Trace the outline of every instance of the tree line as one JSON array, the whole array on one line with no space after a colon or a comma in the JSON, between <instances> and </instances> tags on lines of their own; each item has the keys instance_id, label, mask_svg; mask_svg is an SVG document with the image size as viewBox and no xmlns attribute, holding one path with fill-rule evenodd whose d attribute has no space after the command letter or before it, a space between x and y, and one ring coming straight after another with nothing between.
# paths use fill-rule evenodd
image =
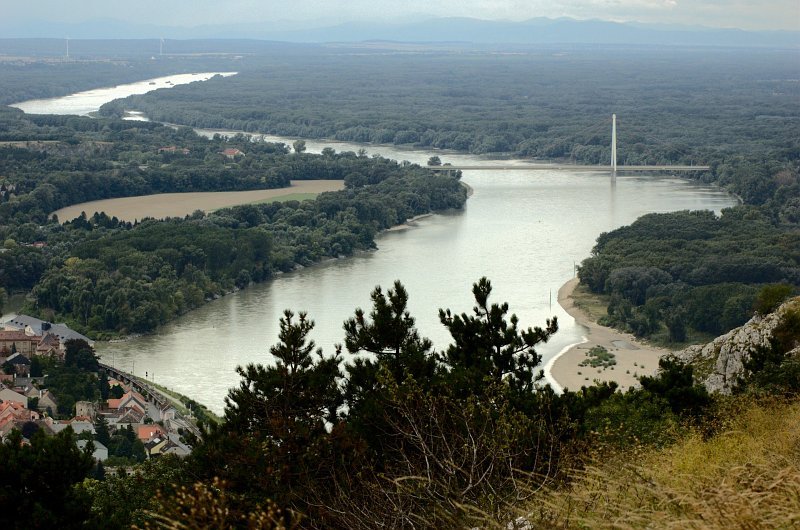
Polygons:
<instances>
[{"instance_id":1,"label":"tree line","mask_svg":"<svg viewBox=\"0 0 800 530\"><path fill-rule=\"evenodd\" d=\"M766 214L753 207L742 206L724 210L718 218L711 212L681 212L645 215L630 225L600 236L589 258L581 264L578 274L580 279L592 292L609 296L608 316L602 322L626 329L641 337L656 337L665 342L685 342L694 331L716 336L743 324L753 315L759 295L766 286L784 284L790 293L800 285L800 232L796 229L777 229Z\"/></svg>"}]
</instances>

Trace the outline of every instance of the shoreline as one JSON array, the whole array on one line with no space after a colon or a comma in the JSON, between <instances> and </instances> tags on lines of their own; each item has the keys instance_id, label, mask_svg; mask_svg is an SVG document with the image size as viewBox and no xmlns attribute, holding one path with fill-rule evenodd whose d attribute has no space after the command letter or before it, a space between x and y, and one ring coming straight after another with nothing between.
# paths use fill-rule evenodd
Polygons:
<instances>
[{"instance_id":1,"label":"shoreline","mask_svg":"<svg viewBox=\"0 0 800 530\"><path fill-rule=\"evenodd\" d=\"M436 214L436 212L427 212L429 213L422 214L412 217L408 219L404 222L393 226L382 231L383 232L394 232L406 230L414 227L415 222L432 216Z\"/></svg>"},{"instance_id":2,"label":"shoreline","mask_svg":"<svg viewBox=\"0 0 800 530\"><path fill-rule=\"evenodd\" d=\"M276 271L273 277L260 282L251 283L252 286L258 283L265 283L273 281L274 277L295 272L327 262L351 258L377 251L377 248L356 250L353 254L347 256L343 255L330 257L306 266L296 266L293 270L285 272L281 271ZM405 222L395 225L376 234L376 243L378 238L381 234L406 230L417 227L415 222L421 220L443 213L438 211L433 211L409 218ZM97 339L94 342L111 344L116 343L123 343L143 337L157 334L160 327L167 323L167 321L155 329L148 332L140 333L134 333L105 340ZM192 309L186 313L177 316L169 322L173 321L218 299L226 297L237 292L248 288L250 286L242 288L235 288L211 300L207 300L203 305ZM472 189L468 185L464 185L468 190L467 198L472 195Z\"/></svg>"},{"instance_id":3,"label":"shoreline","mask_svg":"<svg viewBox=\"0 0 800 530\"><path fill-rule=\"evenodd\" d=\"M640 342L631 334L623 333L590 320L586 314L574 304L573 293L579 282L578 278L573 278L564 284L558 291L558 303L575 320L576 324L584 329L583 341L565 348L546 364L545 370L551 379L555 381L560 390L578 390L583 386L588 386L596 382L616 382L622 391L638 384L637 377L655 374L658 368L658 360L672 351ZM578 365L587 358L588 351L597 346L602 346L615 356L616 365L605 369Z\"/></svg>"}]
</instances>

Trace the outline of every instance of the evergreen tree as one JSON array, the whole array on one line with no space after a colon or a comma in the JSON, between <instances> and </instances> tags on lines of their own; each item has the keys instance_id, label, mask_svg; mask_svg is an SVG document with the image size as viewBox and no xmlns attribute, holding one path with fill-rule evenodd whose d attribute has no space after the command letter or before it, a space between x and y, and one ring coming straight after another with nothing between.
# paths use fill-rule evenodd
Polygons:
<instances>
[{"instance_id":1,"label":"evergreen tree","mask_svg":"<svg viewBox=\"0 0 800 530\"><path fill-rule=\"evenodd\" d=\"M240 432L258 432L269 431L273 438L287 438L301 431L310 434L324 427L325 422L335 422L337 408L342 403L338 387L340 352L331 357L324 357L321 349L315 349L315 342L307 338L315 324L302 311L295 323L293 312L286 310L280 321L279 343L271 347L269 351L275 362L275 366L252 364L236 369L243 379L239 387L231 390L226 400L225 423Z\"/></svg>"},{"instance_id":2,"label":"evergreen tree","mask_svg":"<svg viewBox=\"0 0 800 530\"><path fill-rule=\"evenodd\" d=\"M275 365L250 364L236 369L243 379L238 387L230 390L226 400L225 423L206 434L203 445L194 451L192 458L197 473L210 477L217 476L229 482L231 488L260 501L269 497L283 506L306 502L313 491L326 481L331 470L323 455L329 452L326 425L337 422L337 411L342 402L339 386L341 353L326 358L307 336L315 324L302 312L296 320L293 312L286 310L280 321L279 343L269 349Z\"/></svg>"},{"instance_id":3,"label":"evergreen tree","mask_svg":"<svg viewBox=\"0 0 800 530\"><path fill-rule=\"evenodd\" d=\"M102 461L98 461L96 465L92 471L92 476L94 479L102 481L105 480L106 473L105 472L105 468Z\"/></svg>"},{"instance_id":4,"label":"evergreen tree","mask_svg":"<svg viewBox=\"0 0 800 530\"><path fill-rule=\"evenodd\" d=\"M347 365L347 379L344 391L348 409L348 425L352 431L362 438L370 448L376 465L380 466L384 457L396 449L398 438L385 435L398 420L393 416L398 410L390 404L409 388L403 382L413 387L419 387L426 393L431 391L435 383L437 362L431 351L432 345L430 340L420 337L415 327L415 320L407 310L408 295L403 285L396 280L393 287L385 295L380 287L376 287L371 294L373 306L368 318L360 307L355 312L355 316L344 323L345 345L351 354L367 353L368 357L357 357Z\"/></svg>"},{"instance_id":5,"label":"evergreen tree","mask_svg":"<svg viewBox=\"0 0 800 530\"><path fill-rule=\"evenodd\" d=\"M101 399L105 402L109 397L110 388L108 378L104 373L100 373L98 380L99 382L100 393Z\"/></svg>"},{"instance_id":6,"label":"evergreen tree","mask_svg":"<svg viewBox=\"0 0 800 530\"><path fill-rule=\"evenodd\" d=\"M43 369L41 360L39 356L34 355L31 359L30 370L30 377L42 377L43 373Z\"/></svg>"},{"instance_id":7,"label":"evergreen tree","mask_svg":"<svg viewBox=\"0 0 800 530\"><path fill-rule=\"evenodd\" d=\"M95 439L102 444L108 447L111 438L110 433L108 427L108 422L104 416L99 413L94 423L95 433Z\"/></svg>"},{"instance_id":8,"label":"evergreen tree","mask_svg":"<svg viewBox=\"0 0 800 530\"><path fill-rule=\"evenodd\" d=\"M432 344L429 339L420 337L415 327L415 320L407 310L408 294L404 286L397 280L385 296L380 287L376 287L371 294L373 306L368 319L362 309L356 309L354 317L347 320L344 324L346 349L352 354L364 352L371 354L371 358L358 358L348 366L348 379L347 390L348 404L352 407L373 390L377 380L377 374L380 367L385 367L396 381L400 382L407 376L411 376L426 389L431 385L436 371L436 362L431 352Z\"/></svg>"},{"instance_id":9,"label":"evergreen tree","mask_svg":"<svg viewBox=\"0 0 800 530\"><path fill-rule=\"evenodd\" d=\"M75 435L70 427L54 436L48 438L41 429L33 435L29 444L22 444L22 434L18 431L13 431L0 446L0 461L3 471L0 475L0 528L80 528L91 512L88 500L75 486L87 476L94 464L90 452L78 450Z\"/></svg>"},{"instance_id":10,"label":"evergreen tree","mask_svg":"<svg viewBox=\"0 0 800 530\"><path fill-rule=\"evenodd\" d=\"M471 315L464 313L460 315L454 314L448 309L439 311L440 321L449 331L454 341L440 357L449 370L448 385L458 395L466 396L481 393L490 383L505 380L516 393L531 393L534 389L534 383L544 375L533 373L542 359L535 351L535 345L548 340L558 329L556 318L548 319L546 328L535 327L525 330L519 329L517 316L513 314L507 318L509 308L507 303L490 305L488 300L492 290L490 281L484 277L472 286L476 304Z\"/></svg>"}]
</instances>

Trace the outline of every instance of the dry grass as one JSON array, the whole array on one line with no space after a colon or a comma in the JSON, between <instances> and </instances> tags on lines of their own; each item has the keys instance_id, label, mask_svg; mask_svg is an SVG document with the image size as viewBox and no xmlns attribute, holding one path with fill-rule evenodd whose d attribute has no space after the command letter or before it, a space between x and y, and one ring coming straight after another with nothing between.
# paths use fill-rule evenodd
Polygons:
<instances>
[{"instance_id":1,"label":"dry grass","mask_svg":"<svg viewBox=\"0 0 800 530\"><path fill-rule=\"evenodd\" d=\"M591 466L574 475L571 487L540 494L518 511L517 528L698 529L785 529L800 528L800 403L771 405L750 405L742 408L725 431L707 440L693 434L666 450L648 450ZM506 523L497 527L513 528Z\"/></svg>"},{"instance_id":2,"label":"dry grass","mask_svg":"<svg viewBox=\"0 0 800 530\"><path fill-rule=\"evenodd\" d=\"M575 306L584 312L590 320L597 322L601 318L608 315L607 309L609 304L610 296L592 293L584 284L578 284L571 294L574 301Z\"/></svg>"}]
</instances>

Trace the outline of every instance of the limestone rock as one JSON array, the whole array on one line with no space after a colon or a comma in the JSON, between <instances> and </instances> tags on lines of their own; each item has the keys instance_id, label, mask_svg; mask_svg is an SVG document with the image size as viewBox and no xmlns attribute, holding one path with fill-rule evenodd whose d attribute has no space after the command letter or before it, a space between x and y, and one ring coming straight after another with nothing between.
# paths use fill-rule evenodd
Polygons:
<instances>
[{"instance_id":1,"label":"limestone rock","mask_svg":"<svg viewBox=\"0 0 800 530\"><path fill-rule=\"evenodd\" d=\"M800 296L785 302L775 311L763 317L757 314L744 325L718 337L706 345L693 345L675 354L680 359L693 365L697 377L705 386L708 391L729 394L744 370L744 360L747 359L750 351L760 346L768 346L774 329L782 320L783 315L790 310L800 310Z\"/></svg>"}]
</instances>

